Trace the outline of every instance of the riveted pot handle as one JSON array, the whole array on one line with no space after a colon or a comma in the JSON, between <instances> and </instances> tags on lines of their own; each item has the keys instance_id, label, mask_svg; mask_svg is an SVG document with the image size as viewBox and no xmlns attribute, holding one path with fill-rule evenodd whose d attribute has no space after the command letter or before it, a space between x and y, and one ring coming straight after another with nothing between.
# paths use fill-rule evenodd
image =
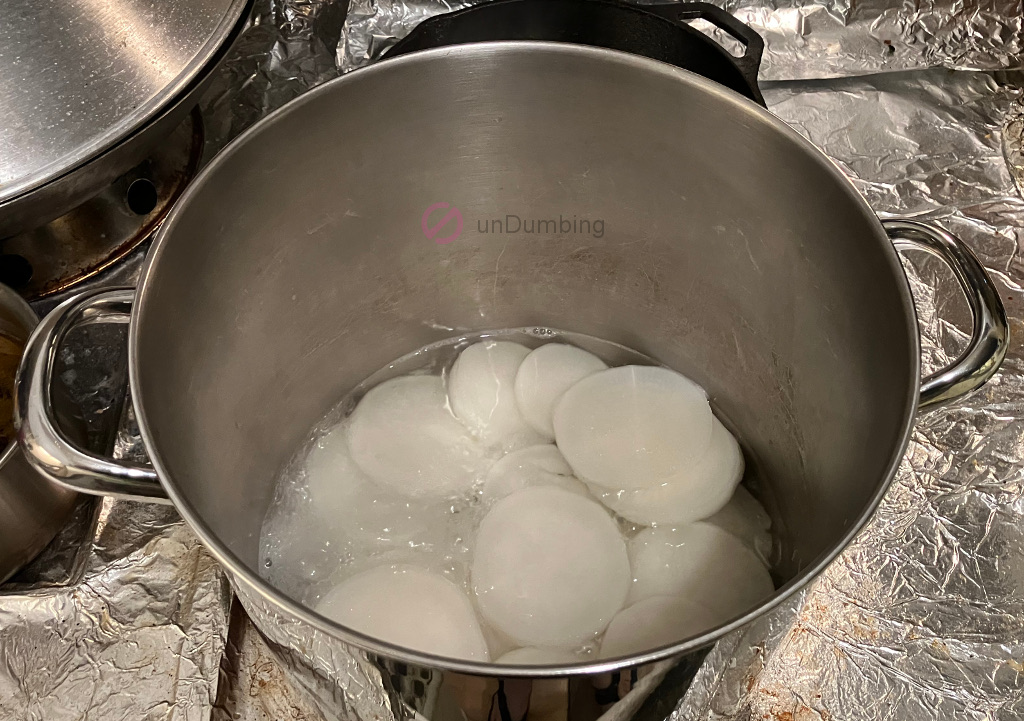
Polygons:
<instances>
[{"instance_id":1,"label":"riveted pot handle","mask_svg":"<svg viewBox=\"0 0 1024 721\"><path fill-rule=\"evenodd\" d=\"M155 472L148 466L101 457L81 448L68 439L57 424L51 399L51 386L57 353L68 333L78 325L97 322L125 323L129 319L134 296L132 287L85 292L66 301L52 311L37 327L27 343L15 385L15 424L18 431L18 440L31 464L54 482L83 493L114 496L132 500L169 502Z\"/></svg>"},{"instance_id":2,"label":"riveted pot handle","mask_svg":"<svg viewBox=\"0 0 1024 721\"><path fill-rule=\"evenodd\" d=\"M898 250L912 249L926 252L941 260L952 270L967 298L973 318L973 332L967 349L949 366L939 370L924 379L921 386L919 407L923 410L958 399L980 387L990 379L998 369L1008 349L1008 326L1004 308L991 278L972 251L957 237L939 228L919 222L904 220L883 221L883 226Z\"/></svg>"}]
</instances>

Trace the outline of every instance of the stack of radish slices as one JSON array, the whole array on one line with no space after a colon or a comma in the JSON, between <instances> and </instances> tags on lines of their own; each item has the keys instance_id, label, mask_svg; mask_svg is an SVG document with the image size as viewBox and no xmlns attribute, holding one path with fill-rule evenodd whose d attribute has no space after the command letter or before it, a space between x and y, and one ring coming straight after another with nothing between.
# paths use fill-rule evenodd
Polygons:
<instances>
[{"instance_id":1,"label":"stack of radish slices","mask_svg":"<svg viewBox=\"0 0 1024 721\"><path fill-rule=\"evenodd\" d=\"M486 339L464 348L446 375L405 375L370 388L346 420L320 438L304 461L309 505L352 533L365 530L358 558L337 574L342 579L318 597L317 611L358 632L411 649L459 659L533 665L564 664L645 652L700 634L751 609L775 591L766 561L771 546L770 521L762 506L741 485L745 459L733 434L714 416L704 389L685 376L664 367L633 365L610 367L598 356L570 344L552 343L533 349L511 341ZM467 545L462 569L377 553L376 545L413 549L426 537L444 545L445 514L462 513L458 537Z\"/></svg>"}]
</instances>

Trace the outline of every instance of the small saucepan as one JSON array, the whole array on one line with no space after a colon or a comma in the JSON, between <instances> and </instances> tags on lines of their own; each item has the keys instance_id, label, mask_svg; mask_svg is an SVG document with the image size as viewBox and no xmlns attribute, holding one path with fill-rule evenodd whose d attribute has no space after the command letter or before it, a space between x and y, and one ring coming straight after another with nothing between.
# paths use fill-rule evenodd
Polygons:
<instances>
[{"instance_id":1,"label":"small saucepan","mask_svg":"<svg viewBox=\"0 0 1024 721\"><path fill-rule=\"evenodd\" d=\"M69 519L79 495L65 486L49 480L35 469L15 439L12 417L15 377L24 346L38 323L38 318L28 303L9 287L0 284L0 408L6 415L0 427L0 555L0 583L6 580L42 550ZM53 395L53 407L66 418L71 407L69 399L57 389ZM65 422L62 427L71 429L76 443L85 442L81 427Z\"/></svg>"}]
</instances>

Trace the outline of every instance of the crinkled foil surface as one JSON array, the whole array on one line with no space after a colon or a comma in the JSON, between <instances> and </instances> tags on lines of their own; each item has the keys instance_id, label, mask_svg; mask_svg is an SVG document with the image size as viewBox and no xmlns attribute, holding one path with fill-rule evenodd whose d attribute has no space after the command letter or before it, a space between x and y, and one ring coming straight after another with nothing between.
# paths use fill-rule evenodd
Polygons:
<instances>
[{"instance_id":1,"label":"crinkled foil surface","mask_svg":"<svg viewBox=\"0 0 1024 721\"><path fill-rule=\"evenodd\" d=\"M3 721L105 719L174 719L205 721L214 702L231 595L221 571L169 505L144 505L106 499L82 498L72 520L43 553L0 590L0 717ZM58 382L63 382L79 402L91 447L117 455L116 430L124 398L124 326L86 326L72 333L58 358Z\"/></svg>"},{"instance_id":2,"label":"crinkled foil surface","mask_svg":"<svg viewBox=\"0 0 1024 721\"><path fill-rule=\"evenodd\" d=\"M909 719L1024 719L1024 382L1020 242L1024 234L1024 202L1021 197L1022 74L951 73L942 69L837 80L772 84L766 92L770 107L840 163L880 215L928 218L959 234L980 256L996 280L1011 321L1011 348L1000 374L982 390L959 404L921 416L899 475L872 522L839 559L796 602L724 640L715 649L672 720L719 719ZM936 264L922 263L909 268L921 323L926 367L948 364L966 344L969 322L965 304L950 273Z\"/></svg>"},{"instance_id":3,"label":"crinkled foil surface","mask_svg":"<svg viewBox=\"0 0 1024 721\"><path fill-rule=\"evenodd\" d=\"M108 501L84 506L88 536L74 576L66 583L36 582L4 589L0 607L0 719L179 719L201 721L207 718L216 694L217 674L224 646L223 621L229 608L230 593L218 568L169 506L139 508L132 504Z\"/></svg>"},{"instance_id":4,"label":"crinkled foil surface","mask_svg":"<svg viewBox=\"0 0 1024 721\"><path fill-rule=\"evenodd\" d=\"M272 684L282 673L268 670L263 660L269 652L237 613L231 626L232 595L225 575L171 507L110 500L83 499L72 521L36 560L0 589L0 721L144 720L205 721L223 712L236 692L248 701L246 719L303 719L289 683ZM287 6L262 1L245 33L219 72L204 103L208 158L255 120L324 79L337 75L333 59L345 7L297 2ZM117 457L146 458L126 396L126 335L124 326L87 326L72 333L58 360L58 376L79 403L92 450ZM90 283L92 287L135 284L144 258L144 249ZM71 293L34 304L42 315ZM260 649L238 662L238 650ZM305 20L317 10L316 31ZM241 711L226 718L242 718Z\"/></svg>"},{"instance_id":5,"label":"crinkled foil surface","mask_svg":"<svg viewBox=\"0 0 1024 721\"><path fill-rule=\"evenodd\" d=\"M837 0L818 2L803 0L719 0L713 4L721 6L755 29L765 39L765 54L761 69L762 80L818 79L941 66L960 69L1002 69L1016 66L1024 49L1024 13L1020 0L931 0L927 2L895 2L891 0ZM480 0L351 0L343 41L338 50L338 64L344 72L372 62L423 19L439 13L477 4ZM642 0L637 4L651 4L665 0Z\"/></svg>"},{"instance_id":6,"label":"crinkled foil surface","mask_svg":"<svg viewBox=\"0 0 1024 721\"><path fill-rule=\"evenodd\" d=\"M995 276L1011 321L1011 348L1000 374L973 398L921 417L900 473L871 525L821 578L789 604L718 643L683 699L668 698L672 721L774 719L785 721L884 719L1024 719L1024 307L1019 246L1024 230L1024 77L1021 73L1023 8L1019 0L936 0L927 3L743 0L723 5L761 32L768 42L761 77L769 106L838 162L881 216L930 219L961 235ZM75 520L37 561L0 590L0 719L324 719L323 697L279 645L270 646L235 604L232 610L224 576L171 509L110 500L82 503ZM316 84L371 62L420 20L464 4L439 0L352 0L351 8L324 0L259 0L252 22L228 58L203 102L208 157L255 121ZM142 450L123 396L123 330L87 327L61 356L61 377L81 400L94 447L136 457ZM918 305L926 368L940 367L963 349L971 321L953 276L936 262L913 257L907 266ZM131 282L141 260L139 256L98 283Z\"/></svg>"}]
</instances>

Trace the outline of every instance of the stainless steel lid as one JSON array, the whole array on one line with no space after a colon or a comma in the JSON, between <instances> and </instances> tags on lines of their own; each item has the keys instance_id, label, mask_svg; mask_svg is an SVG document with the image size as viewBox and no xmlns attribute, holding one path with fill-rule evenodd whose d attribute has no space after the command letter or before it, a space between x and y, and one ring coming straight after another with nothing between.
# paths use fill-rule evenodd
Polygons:
<instances>
[{"instance_id":1,"label":"stainless steel lid","mask_svg":"<svg viewBox=\"0 0 1024 721\"><path fill-rule=\"evenodd\" d=\"M147 123L188 86L226 41L246 6L246 0L5 0L0 15L0 203L47 183L111 147Z\"/></svg>"}]
</instances>

